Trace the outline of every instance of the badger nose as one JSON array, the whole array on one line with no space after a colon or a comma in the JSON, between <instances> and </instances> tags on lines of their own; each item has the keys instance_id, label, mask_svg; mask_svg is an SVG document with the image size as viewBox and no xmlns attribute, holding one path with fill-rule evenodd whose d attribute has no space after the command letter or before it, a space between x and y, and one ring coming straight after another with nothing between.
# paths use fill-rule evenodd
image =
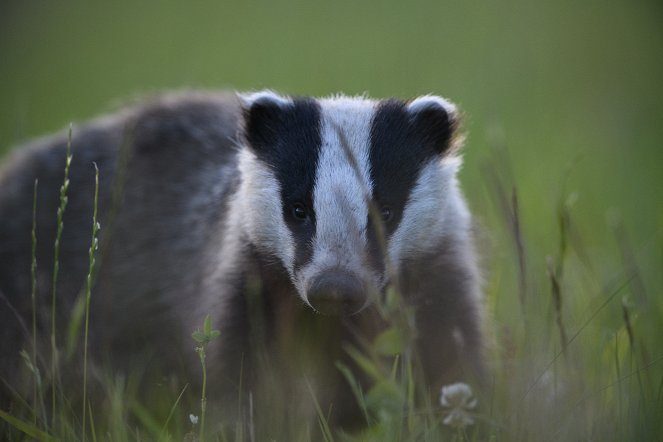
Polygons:
<instances>
[{"instance_id":1,"label":"badger nose","mask_svg":"<svg viewBox=\"0 0 663 442\"><path fill-rule=\"evenodd\" d=\"M307 295L308 300L311 306L318 312L326 315L353 314L358 313L365 305L366 299L362 283L357 277L346 272L338 271L327 271L314 278Z\"/></svg>"}]
</instances>

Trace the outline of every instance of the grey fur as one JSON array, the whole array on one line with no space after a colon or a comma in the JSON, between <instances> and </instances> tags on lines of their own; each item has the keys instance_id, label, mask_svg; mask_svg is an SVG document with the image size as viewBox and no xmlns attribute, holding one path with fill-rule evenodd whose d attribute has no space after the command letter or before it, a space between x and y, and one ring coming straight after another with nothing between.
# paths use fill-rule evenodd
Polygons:
<instances>
[{"instance_id":1,"label":"grey fur","mask_svg":"<svg viewBox=\"0 0 663 442\"><path fill-rule=\"evenodd\" d=\"M338 389L339 377L333 362L347 358L341 346L346 342L358 342L357 336L374 337L383 324L371 307L354 317L326 317L315 314L298 296L285 268L271 257L263 256L248 242L236 201L241 178L238 172L238 136L242 125L240 104L235 95L186 93L160 97L74 129L69 203L65 214L58 291L58 322L64 326L85 280L91 224L94 174L93 161L100 167L101 260L92 296L90 353L98 366L125 372L137 364L163 375L176 374L181 383L195 381L199 368L190 334L209 312L222 336L210 347L208 361L213 396L225 392L236 399L241 370L245 391L258 380L251 367L255 352L265 352L275 379L288 379L287 389L301 390L300 373L320 374L315 390L325 399L346 405L353 401L347 391ZM43 354L48 360L53 243L59 189L63 178L66 137L58 136L37 141L16 151L0 171L0 375L22 394L26 394L25 379L19 379L19 350L30 346L30 239L33 182L39 179L38 216L38 333ZM459 378L469 366L477 374L482 371L478 272L469 230L448 235L433 253L400 257L404 295L416 306L423 370L432 387ZM0 406L11 400L11 393L4 387ZM337 419L345 420L343 407L336 407Z\"/></svg>"}]
</instances>

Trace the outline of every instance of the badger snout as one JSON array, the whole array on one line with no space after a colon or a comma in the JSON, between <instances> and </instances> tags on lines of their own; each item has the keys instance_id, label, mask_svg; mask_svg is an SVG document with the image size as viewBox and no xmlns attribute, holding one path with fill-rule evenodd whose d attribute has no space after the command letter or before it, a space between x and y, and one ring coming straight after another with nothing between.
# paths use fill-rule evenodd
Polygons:
<instances>
[{"instance_id":1,"label":"badger snout","mask_svg":"<svg viewBox=\"0 0 663 442\"><path fill-rule=\"evenodd\" d=\"M350 315L358 313L365 307L367 299L364 286L358 277L348 272L336 270L332 270L320 274L313 279L307 294L307 298L310 305L318 312L325 315Z\"/></svg>"}]
</instances>

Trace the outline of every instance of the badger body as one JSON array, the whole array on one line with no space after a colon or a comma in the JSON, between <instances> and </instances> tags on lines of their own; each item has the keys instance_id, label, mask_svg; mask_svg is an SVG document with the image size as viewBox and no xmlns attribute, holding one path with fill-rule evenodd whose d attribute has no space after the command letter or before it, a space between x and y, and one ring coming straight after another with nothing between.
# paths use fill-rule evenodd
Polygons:
<instances>
[{"instance_id":1,"label":"badger body","mask_svg":"<svg viewBox=\"0 0 663 442\"><path fill-rule=\"evenodd\" d=\"M386 325L377 308L389 286L395 286L405 302L415 309L416 349L426 383L432 388L482 372L482 349L479 274L472 244L470 215L458 186L457 111L448 101L432 95L406 101L337 96L323 99L284 97L268 91L243 95L190 93L162 97L73 129L69 195L64 221L57 292L57 322L64 327L85 284L90 237L95 163L99 167L101 236L91 307L90 355L97 365L123 372L136 365L195 384L199 366L190 335L209 313L222 335L210 343L207 357L210 397L237 398L243 393L279 384L287 394L310 389L325 404L336 404L333 415L341 422L353 413L351 394L334 363L353 364L345 349L369 343ZM47 138L18 150L0 171L0 321L0 374L20 392L19 351L31 346L30 252L34 180L38 179L37 216L37 327L42 355L49 354L54 239L59 188L63 180L67 137ZM312 410L310 403L293 406L293 414ZM5 401L13 395L6 388Z\"/></svg>"}]
</instances>

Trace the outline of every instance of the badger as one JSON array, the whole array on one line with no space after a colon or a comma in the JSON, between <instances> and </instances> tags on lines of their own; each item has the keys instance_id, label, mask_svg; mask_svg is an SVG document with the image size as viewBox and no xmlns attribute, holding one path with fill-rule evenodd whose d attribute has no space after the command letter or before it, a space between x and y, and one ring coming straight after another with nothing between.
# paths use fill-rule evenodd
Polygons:
<instances>
[{"instance_id":1,"label":"badger","mask_svg":"<svg viewBox=\"0 0 663 442\"><path fill-rule=\"evenodd\" d=\"M51 136L18 148L0 170L0 367L3 406L27 395L29 380L18 352L32 349L31 261L33 198L36 194L36 321L38 356L45 372L49 368L56 217L69 142L72 154L60 249L56 294L57 347L71 344L66 331L85 286L93 208L95 165L99 171L100 248L91 291L89 350L94 366L121 372L143 366L148 385L166 376L197 385L201 366L190 336L209 313L221 335L207 349L209 397L234 398L278 385L286 395L315 396L339 422L352 417L354 399L337 367L338 361L359 371L347 349L364 347L386 327L379 306L392 286L413 312L414 344L423 380L433 391L448 382L480 377L484 370L479 266L473 243L472 218L458 184L460 157L459 112L451 102L432 94L409 100L340 96L319 99L287 96L266 91L243 94L192 92L162 95L73 128L72 135ZM295 400L286 407L304 413L312 404Z\"/></svg>"}]
</instances>

